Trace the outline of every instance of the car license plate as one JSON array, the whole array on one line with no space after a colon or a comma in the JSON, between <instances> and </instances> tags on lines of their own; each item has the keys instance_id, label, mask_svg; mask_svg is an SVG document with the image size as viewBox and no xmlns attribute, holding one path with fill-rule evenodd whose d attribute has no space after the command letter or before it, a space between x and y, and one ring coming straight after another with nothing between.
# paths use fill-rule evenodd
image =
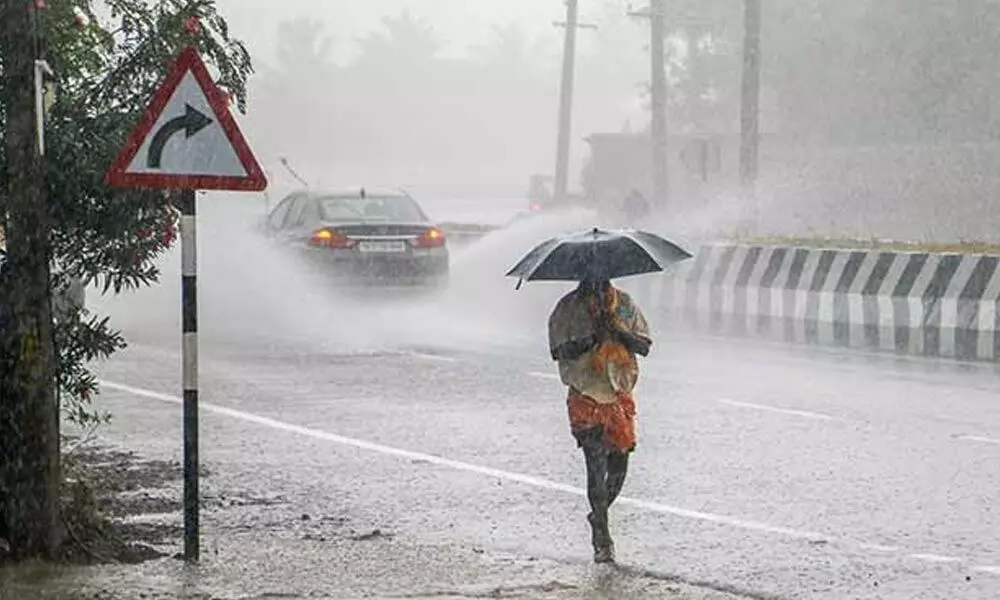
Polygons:
<instances>
[{"instance_id":1,"label":"car license plate","mask_svg":"<svg viewBox=\"0 0 1000 600\"><path fill-rule=\"evenodd\" d=\"M402 241L361 241L359 244L359 251L369 253L398 253L406 251L406 244Z\"/></svg>"}]
</instances>

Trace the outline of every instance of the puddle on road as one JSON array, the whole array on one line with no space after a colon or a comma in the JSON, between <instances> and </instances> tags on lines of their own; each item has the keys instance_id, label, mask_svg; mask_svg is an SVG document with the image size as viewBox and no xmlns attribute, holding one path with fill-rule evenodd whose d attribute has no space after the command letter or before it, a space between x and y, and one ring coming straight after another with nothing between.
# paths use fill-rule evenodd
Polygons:
<instances>
[{"instance_id":1,"label":"puddle on road","mask_svg":"<svg viewBox=\"0 0 1000 600\"><path fill-rule=\"evenodd\" d=\"M227 600L233 596L226 596L221 590L214 591L206 588L202 580L201 568L188 569L181 561L168 559L139 565L119 565L76 567L60 567L45 565L27 565L0 569L0 600L119 600L137 598L149 600Z\"/></svg>"},{"instance_id":2,"label":"puddle on road","mask_svg":"<svg viewBox=\"0 0 1000 600\"><path fill-rule=\"evenodd\" d=\"M176 560L174 564L156 563L139 569L107 567L63 568L28 566L0 571L0 600L118 600L126 598L141 598L145 600L234 600L248 596L234 596L224 590L210 590L205 587L198 569L188 569ZM580 599L608 600L639 591L649 593L651 582L639 582L616 571L607 570L594 574L586 581L569 583L558 580L482 585L419 593L381 596L387 598L421 599L425 598L462 600L476 598L489 598L545 600ZM691 597L674 595L681 590L677 585L663 586L668 595L658 596L655 591L648 597L671 598ZM295 594L269 594L265 597L292 600L301 597Z\"/></svg>"},{"instance_id":3,"label":"puddle on road","mask_svg":"<svg viewBox=\"0 0 1000 600\"><path fill-rule=\"evenodd\" d=\"M201 584L197 575L186 574L181 570L174 572L164 569L139 575L132 571L124 572L106 568L87 568L78 570L48 569L43 576L36 573L26 575L21 571L6 573L0 579L0 600L120 600L131 599L154 600L235 600L245 598L220 591L216 592L209 591ZM290 594L286 596L271 596L292 600L301 596Z\"/></svg>"}]
</instances>

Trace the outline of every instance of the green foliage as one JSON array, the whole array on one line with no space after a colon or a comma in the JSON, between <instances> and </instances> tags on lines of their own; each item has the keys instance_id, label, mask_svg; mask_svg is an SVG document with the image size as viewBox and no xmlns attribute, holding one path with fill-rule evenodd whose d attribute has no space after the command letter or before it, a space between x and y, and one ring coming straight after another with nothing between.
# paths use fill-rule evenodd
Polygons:
<instances>
[{"instance_id":1,"label":"green foliage","mask_svg":"<svg viewBox=\"0 0 1000 600\"><path fill-rule=\"evenodd\" d=\"M66 396L61 404L63 416L83 429L95 427L108 421L111 415L92 411L91 402L97 391L98 385L96 377L87 367L92 361L109 357L126 346L124 338L110 327L109 317L99 318L82 311L56 323L54 334L60 360L58 375L59 389L63 390Z\"/></svg>"},{"instance_id":2,"label":"green foliage","mask_svg":"<svg viewBox=\"0 0 1000 600\"><path fill-rule=\"evenodd\" d=\"M246 82L252 70L249 54L241 42L232 38L214 0L50 0L42 16L49 62L57 76L58 96L48 115L46 173L53 228L53 258L63 271L52 288L63 289L69 276L95 283L105 294L153 284L159 276L155 261L173 244L176 216L167 193L149 190L120 190L108 188L102 178L175 56L187 45L197 45L219 84L231 94L239 110L245 111L247 101ZM85 313L61 316L55 332L59 361L58 375L64 413L70 420L87 427L105 419L89 407L98 385L87 364L108 357L126 345L121 335L111 327L110 320ZM75 7L90 17L88 25L74 23Z\"/></svg>"}]
</instances>

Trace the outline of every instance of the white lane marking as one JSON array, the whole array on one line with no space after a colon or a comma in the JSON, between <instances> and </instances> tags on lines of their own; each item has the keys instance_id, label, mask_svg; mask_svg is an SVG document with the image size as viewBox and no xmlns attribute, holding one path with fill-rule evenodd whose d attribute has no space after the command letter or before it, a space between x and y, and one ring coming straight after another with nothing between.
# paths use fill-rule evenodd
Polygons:
<instances>
[{"instance_id":1,"label":"white lane marking","mask_svg":"<svg viewBox=\"0 0 1000 600\"><path fill-rule=\"evenodd\" d=\"M497 479L517 482L543 489L586 497L587 490L536 477L467 463L418 452L409 451L317 430L201 401L199 405L201 410L292 433L356 448L486 476ZM830 537L820 533L793 529L750 520L691 510L660 503L636 499L620 497L618 503L644 509L649 511L739 528L812 541L830 541ZM181 405L182 399L177 397L127 385L106 381L99 381L102 387L149 399Z\"/></svg>"},{"instance_id":2,"label":"white lane marking","mask_svg":"<svg viewBox=\"0 0 1000 600\"><path fill-rule=\"evenodd\" d=\"M140 523L149 524L172 523L182 520L182 514L178 512L172 512L170 513L152 513L140 515L135 515L123 517L122 520L129 523Z\"/></svg>"},{"instance_id":3,"label":"white lane marking","mask_svg":"<svg viewBox=\"0 0 1000 600\"><path fill-rule=\"evenodd\" d=\"M886 553L895 553L901 551L901 548L897 546L890 546L884 545L863 543L858 545L863 549Z\"/></svg>"},{"instance_id":4,"label":"white lane marking","mask_svg":"<svg viewBox=\"0 0 1000 600\"><path fill-rule=\"evenodd\" d=\"M417 352L405 352L404 355L423 360L442 362L453 363L459 362L459 359L455 357L445 356L427 353Z\"/></svg>"},{"instance_id":5,"label":"white lane marking","mask_svg":"<svg viewBox=\"0 0 1000 600\"><path fill-rule=\"evenodd\" d=\"M527 374L531 377L543 379L554 380L561 381L561 377L556 373L531 372Z\"/></svg>"},{"instance_id":6,"label":"white lane marking","mask_svg":"<svg viewBox=\"0 0 1000 600\"><path fill-rule=\"evenodd\" d=\"M831 416L823 414L805 411L786 409L763 405L741 402L725 399L721 399L717 402L731 406L789 415L818 420L835 420Z\"/></svg>"},{"instance_id":7,"label":"white lane marking","mask_svg":"<svg viewBox=\"0 0 1000 600\"><path fill-rule=\"evenodd\" d=\"M974 571L982 572L991 574L996 575L1000 575L1000 566L978 566L973 568Z\"/></svg>"},{"instance_id":8,"label":"white lane marking","mask_svg":"<svg viewBox=\"0 0 1000 600\"><path fill-rule=\"evenodd\" d=\"M927 562L942 563L958 563L962 562L962 559L956 557L925 553L915 553L907 555L910 558Z\"/></svg>"},{"instance_id":9,"label":"white lane marking","mask_svg":"<svg viewBox=\"0 0 1000 600\"><path fill-rule=\"evenodd\" d=\"M535 487L586 497L586 490L531 476L460 462L422 453L399 449L299 426L200 401L200 408L205 411L288 432L379 453L483 475L503 480L514 481ZM743 529L786 536L791 538L816 542L830 542L832 537L819 533L772 525L755 521L685 509L660 503L624 497L619 497L619 503L659 513ZM127 385L106 381L99 381L100 386L141 397L173 404L183 404L181 398ZM858 547L890 553L900 551L899 547L860 543ZM915 554L909 556L926 560L934 556L938 562L954 562L959 559L929 554ZM1000 576L1000 567L990 566L978 566L972 570Z\"/></svg>"},{"instance_id":10,"label":"white lane marking","mask_svg":"<svg viewBox=\"0 0 1000 600\"><path fill-rule=\"evenodd\" d=\"M956 438L960 440L975 442L991 444L1000 445L1000 439L996 439L984 437L976 436L968 436L964 435Z\"/></svg>"}]
</instances>

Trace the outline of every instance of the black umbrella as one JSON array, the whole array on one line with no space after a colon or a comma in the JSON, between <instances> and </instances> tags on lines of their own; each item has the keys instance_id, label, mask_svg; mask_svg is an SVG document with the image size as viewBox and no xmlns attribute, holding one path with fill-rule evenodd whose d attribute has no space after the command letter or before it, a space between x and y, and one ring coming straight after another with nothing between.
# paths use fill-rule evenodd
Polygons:
<instances>
[{"instance_id":1,"label":"black umbrella","mask_svg":"<svg viewBox=\"0 0 1000 600\"><path fill-rule=\"evenodd\" d=\"M523 281L543 280L554 281L588 281L597 282L646 273L661 272L671 265L691 258L692 254L673 243L657 235L641 231L607 231L596 228L592 230L550 239L533 249L515 266L506 275L519 278Z\"/></svg>"}]
</instances>

